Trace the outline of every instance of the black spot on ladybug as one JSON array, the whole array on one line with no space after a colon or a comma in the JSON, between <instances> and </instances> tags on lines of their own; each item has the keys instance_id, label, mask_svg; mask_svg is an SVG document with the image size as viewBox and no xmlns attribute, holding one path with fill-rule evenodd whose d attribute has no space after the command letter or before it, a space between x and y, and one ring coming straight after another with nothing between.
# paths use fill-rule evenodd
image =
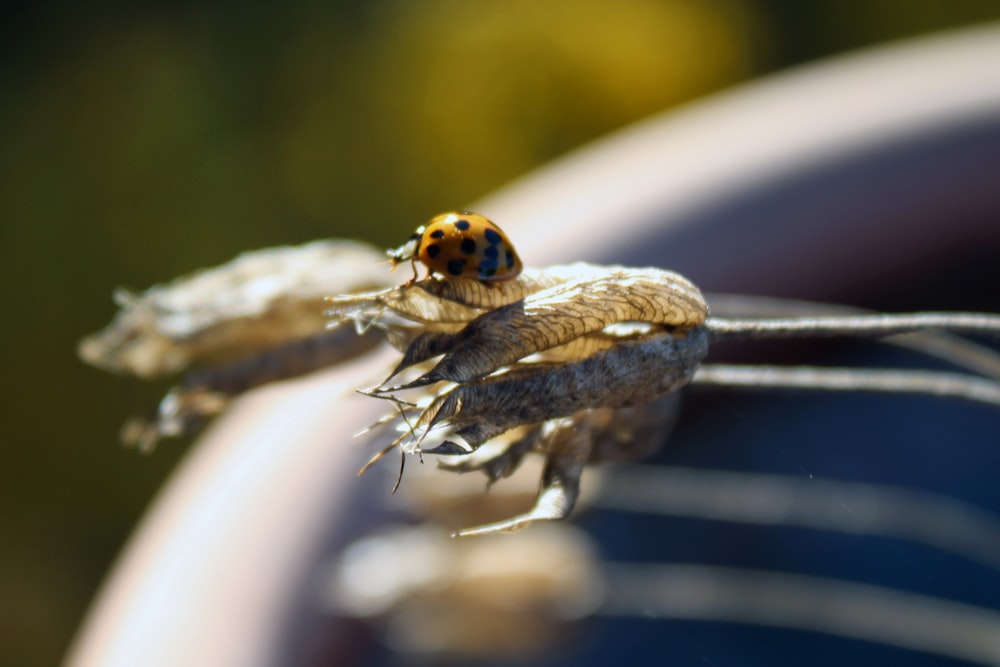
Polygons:
<instances>
[{"instance_id":1,"label":"black spot on ladybug","mask_svg":"<svg viewBox=\"0 0 1000 667\"><path fill-rule=\"evenodd\" d=\"M447 268L449 274L455 276L459 276L463 274L465 270L466 261L463 259L453 259L448 261Z\"/></svg>"},{"instance_id":2,"label":"black spot on ladybug","mask_svg":"<svg viewBox=\"0 0 1000 667\"><path fill-rule=\"evenodd\" d=\"M494 276L497 270L496 264L492 262L483 262L479 267L478 271L478 275L482 278L488 278Z\"/></svg>"},{"instance_id":3,"label":"black spot on ladybug","mask_svg":"<svg viewBox=\"0 0 1000 667\"><path fill-rule=\"evenodd\" d=\"M483 253L486 259L494 261L498 259L499 252L496 246L489 246L484 249Z\"/></svg>"},{"instance_id":4,"label":"black spot on ladybug","mask_svg":"<svg viewBox=\"0 0 1000 667\"><path fill-rule=\"evenodd\" d=\"M506 268L511 269L514 265L514 256L512 251L508 250L505 257L506 263Z\"/></svg>"},{"instance_id":5,"label":"black spot on ladybug","mask_svg":"<svg viewBox=\"0 0 1000 667\"><path fill-rule=\"evenodd\" d=\"M494 230L486 227L484 235L488 243L492 245L498 245L503 240L500 234Z\"/></svg>"},{"instance_id":6,"label":"black spot on ladybug","mask_svg":"<svg viewBox=\"0 0 1000 667\"><path fill-rule=\"evenodd\" d=\"M437 258L441 251L441 247L435 244L430 244L425 249L428 256L432 259Z\"/></svg>"},{"instance_id":7,"label":"black spot on ladybug","mask_svg":"<svg viewBox=\"0 0 1000 667\"><path fill-rule=\"evenodd\" d=\"M465 231L469 229L471 225L468 221L463 219L459 219L454 223L456 228L461 231Z\"/></svg>"},{"instance_id":8,"label":"black spot on ladybug","mask_svg":"<svg viewBox=\"0 0 1000 667\"><path fill-rule=\"evenodd\" d=\"M441 239L445 236L444 230L438 229L437 229L430 233L430 237L436 239Z\"/></svg>"},{"instance_id":9,"label":"black spot on ladybug","mask_svg":"<svg viewBox=\"0 0 1000 667\"><path fill-rule=\"evenodd\" d=\"M467 238L463 239L460 246L463 253L471 254L475 253L476 249L476 244L475 239Z\"/></svg>"}]
</instances>

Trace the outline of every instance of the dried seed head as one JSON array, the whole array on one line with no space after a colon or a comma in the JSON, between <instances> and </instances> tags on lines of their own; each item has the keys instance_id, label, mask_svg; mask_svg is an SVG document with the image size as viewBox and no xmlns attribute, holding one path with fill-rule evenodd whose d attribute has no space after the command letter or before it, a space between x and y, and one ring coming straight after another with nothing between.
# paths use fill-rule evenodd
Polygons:
<instances>
[{"instance_id":1,"label":"dried seed head","mask_svg":"<svg viewBox=\"0 0 1000 667\"><path fill-rule=\"evenodd\" d=\"M318 241L301 246L273 248L242 254L229 263L177 279L165 285L157 285L138 295L120 289L114 296L121 309L108 327L82 340L77 351L83 360L102 369L149 379L170 375L196 363L214 363L232 360L234 354L244 356L321 332L325 323L323 311L324 297L332 292L351 292L386 285L388 280L375 263L380 255L371 247L350 241Z\"/></svg>"},{"instance_id":2,"label":"dried seed head","mask_svg":"<svg viewBox=\"0 0 1000 667\"><path fill-rule=\"evenodd\" d=\"M706 305L696 287L679 275L658 269L632 269L578 264L541 271L526 271L519 278L491 287L472 280L426 280L402 288L334 299L333 316L339 321L368 319L381 312L380 327L405 331L411 341L390 378L411 367L421 367L440 354L442 360L413 380L397 386L376 388L372 394L396 398L397 392L421 388L433 399L415 415L411 430L397 441L404 451L456 455L462 458L450 467L456 470L482 469L492 481L510 473L527 451L540 451L546 458L543 487L532 512L460 535L514 529L540 519L563 518L571 509L579 489L579 477L585 464L613 455L611 442L627 447L630 427L615 417L612 410L645 404L686 384L707 352ZM477 447L516 428L521 436L506 439L500 453L484 459L475 456Z\"/></svg>"},{"instance_id":3,"label":"dried seed head","mask_svg":"<svg viewBox=\"0 0 1000 667\"><path fill-rule=\"evenodd\" d=\"M83 361L106 370L152 380L192 368L177 387L171 389L151 418L131 419L121 433L124 442L148 452L160 437L183 435L226 407L231 398L261 384L300 375L354 356L377 342L374 336L359 337L347 328L328 332L324 312L325 296L333 292L356 291L388 284L388 279L376 263L380 254L373 248L350 241L319 241L296 247L281 247L242 254L230 263L153 287L140 295L118 290L114 297L121 308L109 326L80 342L78 352Z\"/></svg>"}]
</instances>

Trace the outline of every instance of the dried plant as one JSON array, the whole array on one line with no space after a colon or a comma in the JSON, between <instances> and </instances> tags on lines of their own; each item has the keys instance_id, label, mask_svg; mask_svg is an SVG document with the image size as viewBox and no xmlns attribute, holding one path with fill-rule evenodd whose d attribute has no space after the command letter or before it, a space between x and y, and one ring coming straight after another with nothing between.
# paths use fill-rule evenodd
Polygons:
<instances>
[{"instance_id":1,"label":"dried plant","mask_svg":"<svg viewBox=\"0 0 1000 667\"><path fill-rule=\"evenodd\" d=\"M930 313L907 315L853 315L766 320L709 318L707 303L693 283L670 271L576 264L526 272L514 280L489 285L470 279L427 280L377 292L331 298L334 328L351 321L359 332L377 328L404 354L385 382L364 392L393 402L395 409L377 424L395 422L400 433L369 465L397 446L405 454L434 454L446 457L441 466L456 471L482 470L492 482L513 472L527 452L538 452L546 459L539 494L532 510L507 520L458 531L456 535L476 535L517 529L539 520L565 518L579 495L580 476L586 465L642 451L668 427L671 413L656 401L693 381L706 383L932 393L1000 404L1000 383L964 375L930 372L702 365L710 342L735 338L818 336L892 336L930 329L1000 336L1000 317L980 314ZM927 349L942 341L927 337L905 343ZM388 382L415 368L417 377L393 386ZM952 341L951 349L964 349L964 343Z\"/></svg>"},{"instance_id":2,"label":"dried plant","mask_svg":"<svg viewBox=\"0 0 1000 667\"><path fill-rule=\"evenodd\" d=\"M122 435L148 452L159 437L189 433L245 390L345 360L386 339L402 356L381 385L361 391L392 406L374 426L395 429L393 437L366 428L388 443L368 465L397 448L406 456L438 455L439 467L455 473L482 472L490 484L513 475L532 456L542 459L540 488L530 511L453 534L475 535L514 530L540 520L565 518L577 503L584 470L599 462L641 459L663 443L678 413L678 389L688 384L775 388L928 393L1000 405L1000 355L953 334L1000 337L1000 316L962 313L868 314L846 307L749 297L703 296L690 281L670 271L580 264L525 271L515 279L487 284L468 278L434 278L390 288L376 249L337 241L249 253L228 264L138 294L117 294L122 310L107 328L80 343L81 358L108 371L148 378L186 372L152 418L132 421ZM712 615L746 621L741 605L726 606L727 595L756 586L765 574L666 564L645 567L601 561L584 536L565 523L511 538L507 547L444 539L443 527L482 522L519 511L534 490L524 475L503 484L509 498L493 492L486 503L480 485L453 478L446 501L426 498L441 486L433 475L417 475L406 487L421 527L364 539L331 566L331 608L353 615L379 617L402 650L460 655L494 654L498 645L515 652L542 646L565 620L591 614L642 616L650 609L683 618L715 599ZM856 524L836 514L835 529L896 535L934 545L995 568L1000 560L999 532L992 518L939 498L874 487L810 485L791 488L789 479L771 479L762 499L756 485L730 474L622 465L603 477L592 504L626 511L701 516L754 523L773 522L776 493L784 493L788 523L822 527L830 522L829 506L851 496ZM822 336L878 336L978 373L704 364L710 343L730 339ZM869 637L849 612L833 618L808 616L812 598L829 593L829 581L764 579L783 593L765 614L775 624ZM880 634L878 640L952 655L979 655L995 635L995 628L969 608L961 619L945 608L938 633ZM900 602L892 592L852 590L853 602L891 618L922 615L942 604L917 597ZM375 602L354 568L393 561L397 587L379 586ZM986 628L969 642L950 642L956 628L978 624ZM679 601L671 592L695 581L700 591ZM324 313L324 298L332 293L332 323ZM433 557L413 559L413 552L433 548ZM388 552L370 564L373 545ZM862 512L855 496L872 500ZM450 622L427 624L424 619L444 617Z\"/></svg>"},{"instance_id":3,"label":"dried plant","mask_svg":"<svg viewBox=\"0 0 1000 667\"><path fill-rule=\"evenodd\" d=\"M333 292L362 290L390 284L384 269L377 265L382 253L364 244L350 241L318 241L300 246L271 248L242 254L229 263L152 287L138 295L119 288L113 297L121 309L106 328L81 340L77 353L86 363L111 372L152 381L185 372L180 384L169 391L153 416L132 419L122 428L122 441L148 453L160 438L190 433L208 418L224 410L232 398L256 386L301 375L357 355L379 341L374 337L357 336L347 330L325 330L324 298Z\"/></svg>"}]
</instances>

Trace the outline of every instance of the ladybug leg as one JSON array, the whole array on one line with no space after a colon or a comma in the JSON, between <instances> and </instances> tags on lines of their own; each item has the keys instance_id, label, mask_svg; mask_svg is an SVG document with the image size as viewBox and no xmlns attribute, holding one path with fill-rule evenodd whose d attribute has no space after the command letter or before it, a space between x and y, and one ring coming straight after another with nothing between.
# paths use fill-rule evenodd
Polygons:
<instances>
[{"instance_id":1,"label":"ladybug leg","mask_svg":"<svg viewBox=\"0 0 1000 667\"><path fill-rule=\"evenodd\" d=\"M403 287L409 287L413 285L417 281L418 277L418 272L416 266L416 256L411 259L411 267L413 271L413 275L411 279L406 282Z\"/></svg>"}]
</instances>

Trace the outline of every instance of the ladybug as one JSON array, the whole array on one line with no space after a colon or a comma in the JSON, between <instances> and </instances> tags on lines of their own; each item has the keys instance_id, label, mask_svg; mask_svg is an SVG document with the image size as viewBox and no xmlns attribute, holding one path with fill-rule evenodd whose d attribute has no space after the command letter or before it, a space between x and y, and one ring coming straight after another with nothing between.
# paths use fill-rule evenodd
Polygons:
<instances>
[{"instance_id":1,"label":"ladybug","mask_svg":"<svg viewBox=\"0 0 1000 667\"><path fill-rule=\"evenodd\" d=\"M485 283L513 279L522 271L522 263L509 239L497 225L483 216L467 211L444 213L436 216L427 224L418 228L405 244L394 250L386 251L394 267L408 259L414 267L414 276L406 285L410 285L417 280L416 260L422 262L429 270L428 276L437 273L449 277L473 278Z\"/></svg>"}]
</instances>

